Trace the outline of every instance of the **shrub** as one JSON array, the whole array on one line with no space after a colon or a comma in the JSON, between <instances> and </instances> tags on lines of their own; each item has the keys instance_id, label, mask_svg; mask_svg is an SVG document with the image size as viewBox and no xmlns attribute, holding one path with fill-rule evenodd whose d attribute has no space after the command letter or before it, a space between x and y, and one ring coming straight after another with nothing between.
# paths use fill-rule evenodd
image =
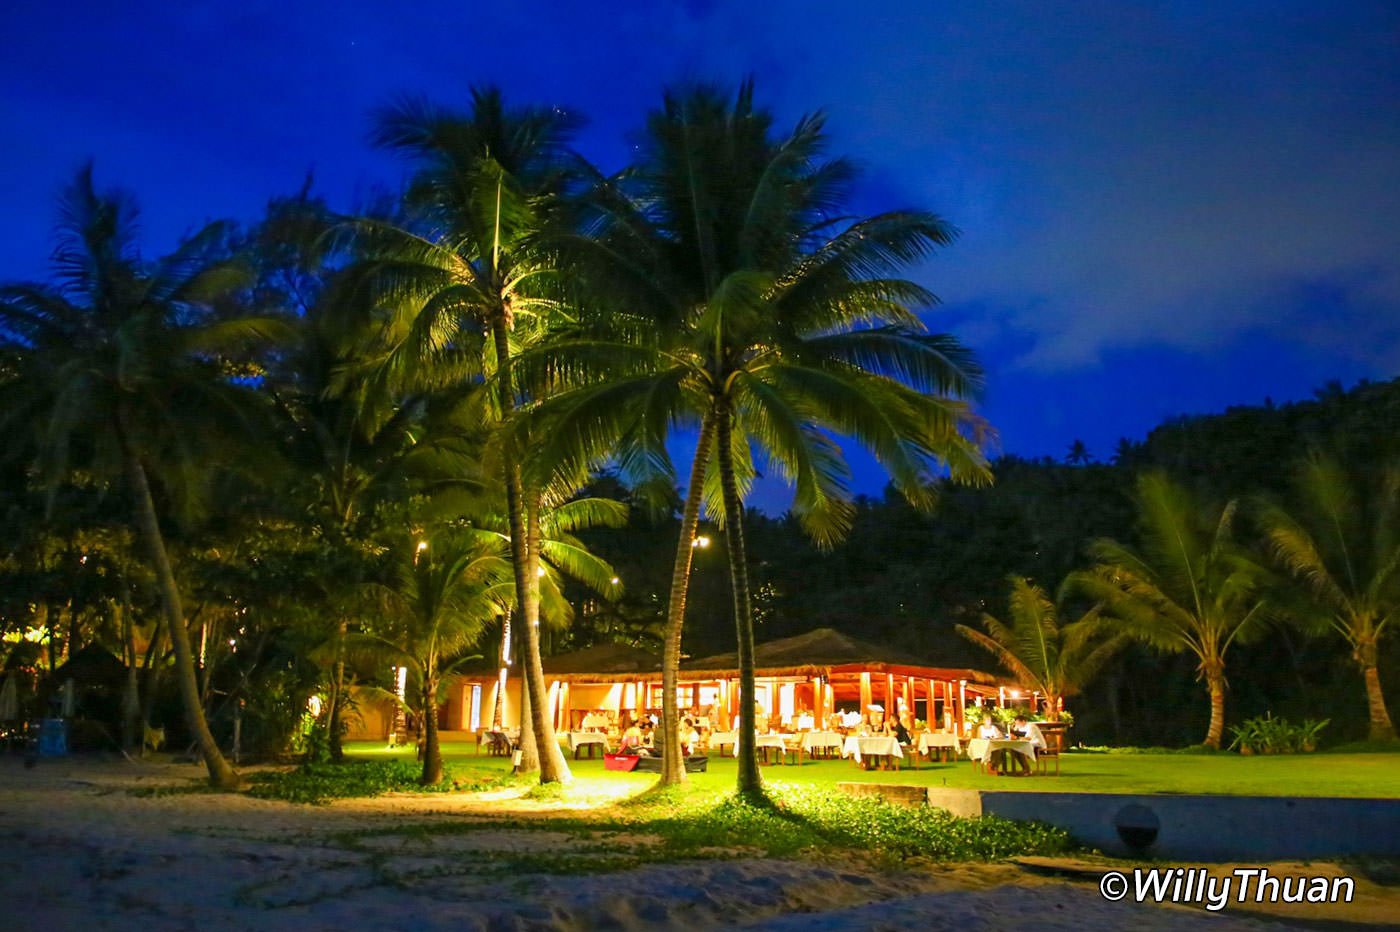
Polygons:
<instances>
[{"instance_id":1,"label":"shrub","mask_svg":"<svg viewBox=\"0 0 1400 932\"><path fill-rule=\"evenodd\" d=\"M1264 716L1246 720L1239 725L1231 727L1231 731L1235 737L1228 749L1238 749L1241 754L1268 754L1309 752L1315 750L1318 736L1330 721L1308 719L1296 725L1282 719L1274 719L1269 712Z\"/></svg>"}]
</instances>

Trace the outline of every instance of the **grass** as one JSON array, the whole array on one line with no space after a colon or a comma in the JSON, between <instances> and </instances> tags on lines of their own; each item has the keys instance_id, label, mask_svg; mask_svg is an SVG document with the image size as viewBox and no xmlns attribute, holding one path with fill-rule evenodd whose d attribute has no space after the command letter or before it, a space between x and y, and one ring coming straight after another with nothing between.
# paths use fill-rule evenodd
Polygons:
<instances>
[{"instance_id":1,"label":"grass","mask_svg":"<svg viewBox=\"0 0 1400 932\"><path fill-rule=\"evenodd\" d=\"M437 793L459 791L477 791L509 785L517 780L508 772L498 767L473 767L463 764L446 766L444 780L439 784L425 787L418 782L423 768L415 761L385 755L377 759L352 759L340 764L312 764L285 771L263 771L250 775L250 795L259 798L314 805L326 803L334 799L377 796L389 792Z\"/></svg>"},{"instance_id":2,"label":"grass","mask_svg":"<svg viewBox=\"0 0 1400 932\"><path fill-rule=\"evenodd\" d=\"M1400 798L1400 757L1392 753L1331 753L1246 757L1231 753L1070 753L1061 757L1061 775L1026 779L1002 778L981 774L967 760L931 765L923 761L917 770L863 771L844 760L808 762L800 766L764 766L764 779L802 786L833 787L836 782L859 781L1018 792L1036 791L1153 794L1198 794ZM614 796L632 786L639 791L651 785L655 776L605 771L601 759L569 761L580 785L593 785L596 793L609 786ZM473 774L506 773L510 767L507 759L476 756L473 742L445 742L443 755L451 767L468 767ZM725 792L736 783L733 757L712 756L708 773L691 775L691 784L700 789ZM347 749L354 758L372 760L413 759L413 747L388 750L380 743L354 742Z\"/></svg>"}]
</instances>

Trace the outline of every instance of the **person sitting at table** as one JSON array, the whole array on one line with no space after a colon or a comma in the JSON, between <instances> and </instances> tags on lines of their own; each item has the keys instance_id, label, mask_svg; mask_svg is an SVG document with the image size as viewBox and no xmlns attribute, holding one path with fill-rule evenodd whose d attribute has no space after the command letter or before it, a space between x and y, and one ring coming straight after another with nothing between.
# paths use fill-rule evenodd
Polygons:
<instances>
[{"instance_id":1,"label":"person sitting at table","mask_svg":"<svg viewBox=\"0 0 1400 932\"><path fill-rule=\"evenodd\" d=\"M902 745L908 745L912 742L910 732L903 720L896 718L892 720L889 730L889 733L896 738L897 742Z\"/></svg>"},{"instance_id":2,"label":"person sitting at table","mask_svg":"<svg viewBox=\"0 0 1400 932\"><path fill-rule=\"evenodd\" d=\"M635 753L642 746L643 738L642 731L636 718L632 718L623 733L620 743L620 749L622 753Z\"/></svg>"},{"instance_id":3,"label":"person sitting at table","mask_svg":"<svg viewBox=\"0 0 1400 932\"><path fill-rule=\"evenodd\" d=\"M984 739L1000 739L1004 737L1003 733L993 717L986 714L978 728L978 737Z\"/></svg>"},{"instance_id":4,"label":"person sitting at table","mask_svg":"<svg viewBox=\"0 0 1400 932\"><path fill-rule=\"evenodd\" d=\"M687 716L682 722L679 729L679 738L683 752L687 756L693 756L700 739L699 733L695 728L691 719Z\"/></svg>"}]
</instances>

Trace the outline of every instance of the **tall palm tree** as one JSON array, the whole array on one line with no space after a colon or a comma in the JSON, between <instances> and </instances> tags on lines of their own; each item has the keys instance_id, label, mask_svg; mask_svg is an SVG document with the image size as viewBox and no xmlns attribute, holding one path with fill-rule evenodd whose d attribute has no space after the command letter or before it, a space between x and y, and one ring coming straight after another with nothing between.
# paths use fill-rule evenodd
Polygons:
<instances>
[{"instance_id":1,"label":"tall palm tree","mask_svg":"<svg viewBox=\"0 0 1400 932\"><path fill-rule=\"evenodd\" d=\"M1362 674L1368 705L1370 739L1377 741L1394 741L1397 735L1386 705L1378 668L1379 643L1394 620L1400 616L1400 467L1384 468L1371 484L1354 481L1334 457L1315 453L1302 462L1295 476L1292 513L1272 502L1261 503L1260 518L1272 555L1294 580L1306 599L1303 619L1336 631L1345 639Z\"/></svg>"},{"instance_id":2,"label":"tall palm tree","mask_svg":"<svg viewBox=\"0 0 1400 932\"><path fill-rule=\"evenodd\" d=\"M215 785L228 788L241 782L215 743L203 712L181 596L170 561L151 478L156 477L166 505L186 515L198 513L201 471L220 460L214 454L221 439L239 435L256 419L255 394L236 378L245 371L232 363L231 352L283 336L283 327L273 318L230 315L224 302L246 279L240 265L220 259L230 228L220 223L204 228L168 257L148 265L135 249L135 206L125 194L98 194L90 166L81 169L62 197L54 285L15 285L0 291L0 340L16 350L18 377L5 384L0 406L0 428L13 437L27 430L35 434L40 471L51 484L70 472L77 452L96 473L124 481L133 511L133 522L157 581L165 623L174 649L177 676L187 723Z\"/></svg>"},{"instance_id":3,"label":"tall palm tree","mask_svg":"<svg viewBox=\"0 0 1400 932\"><path fill-rule=\"evenodd\" d=\"M932 214L903 210L855 220L841 214L853 169L843 160L822 161L823 117L805 117L785 137L773 133L771 114L755 107L748 82L733 96L702 85L666 95L662 108L650 115L640 162L617 178L596 178L585 233L554 244L571 277L593 292L603 312L585 315L521 366L531 376L572 388L550 403L550 444L537 454L542 462L613 459L642 482L674 476L665 443L674 425L698 430L676 551L663 652L664 734L677 733L676 684L692 545L703 499L727 530L742 695L754 696L752 616L741 505L757 466L753 451L796 487L793 511L820 545L830 545L845 533L853 516L849 472L833 434L849 438L872 451L912 503L931 505L934 479L945 472L958 481L986 482L991 478L979 449L982 427L965 400L981 382L973 357L951 336L927 333L915 310L936 303L931 292L895 275L953 238L949 226ZM740 789L749 794L760 787L752 739L740 741ZM667 740L662 782L684 780L677 741ZM753 702L741 702L742 730L754 733Z\"/></svg>"},{"instance_id":4,"label":"tall palm tree","mask_svg":"<svg viewBox=\"0 0 1400 932\"><path fill-rule=\"evenodd\" d=\"M1138 484L1141 547L1137 550L1107 538L1096 541L1090 549L1098 565L1072 577L1074 588L1103 605L1105 614L1120 621L1128 633L1159 649L1172 652L1190 651L1198 660L1198 675L1206 684L1212 709L1204 745L1219 749L1225 721L1226 661L1230 646L1260 635L1266 620L1266 603L1263 595L1264 571L1241 551L1232 538L1237 505L1233 501L1219 509L1203 509L1185 489L1160 472L1142 475Z\"/></svg>"},{"instance_id":5,"label":"tall palm tree","mask_svg":"<svg viewBox=\"0 0 1400 932\"><path fill-rule=\"evenodd\" d=\"M489 375L496 390L483 414L490 425L509 423L523 399L511 369L516 352L534 339L543 319L559 310L547 284L553 269L533 244L561 180L561 158L573 119L555 108L506 108L497 90L474 90L470 111L462 115L410 100L385 108L376 117L375 142L412 157L417 169L406 199L415 221L401 226L363 221L349 226L361 249L374 258L362 265L362 283L389 313L376 342L380 350L367 362L382 379L425 388L448 386ZM532 503L522 477L523 449L505 446L501 462L516 586L515 616L524 623L525 673L535 733L540 745L541 782L567 781L570 773L545 712L544 682L538 632L539 585L532 556L527 515Z\"/></svg>"},{"instance_id":6,"label":"tall palm tree","mask_svg":"<svg viewBox=\"0 0 1400 932\"><path fill-rule=\"evenodd\" d=\"M443 769L437 723L438 694L443 679L461 663L476 656L466 653L478 643L488 626L503 614L511 594L511 568L493 535L459 529L439 532L403 545L392 584L370 584L369 592L379 610L368 632L348 634L347 649L390 657L413 672L417 711L423 724L424 748L422 784L434 785L442 781Z\"/></svg>"},{"instance_id":7,"label":"tall palm tree","mask_svg":"<svg viewBox=\"0 0 1400 932\"><path fill-rule=\"evenodd\" d=\"M1077 694L1098 672L1111 657L1125 646L1129 637L1125 632L1107 636L1097 605L1072 622L1061 624L1059 608L1044 590L1023 577L1012 575L1009 600L1010 622L1006 624L988 613L981 618L986 634L960 624L955 627L960 634L992 654L1023 688L1045 696L1049 721L1058 721L1064 698Z\"/></svg>"}]
</instances>

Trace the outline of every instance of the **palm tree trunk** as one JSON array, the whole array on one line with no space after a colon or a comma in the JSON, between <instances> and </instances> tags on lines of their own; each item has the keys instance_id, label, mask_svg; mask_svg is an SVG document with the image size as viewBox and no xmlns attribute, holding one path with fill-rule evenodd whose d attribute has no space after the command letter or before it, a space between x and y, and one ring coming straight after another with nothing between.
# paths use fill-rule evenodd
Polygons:
<instances>
[{"instance_id":1,"label":"palm tree trunk","mask_svg":"<svg viewBox=\"0 0 1400 932\"><path fill-rule=\"evenodd\" d=\"M522 616L525 631L523 675L526 690L531 696L530 710L540 761L541 783L568 781L571 777L546 715L542 662L539 649L537 552L532 563L531 542L526 524L527 507L520 464L511 452L506 452L505 483L517 606ZM509 343L508 312L503 303L501 310L492 320L492 333L496 356L502 418L508 418L515 407ZM524 724L522 720L522 743L524 736Z\"/></svg>"},{"instance_id":2,"label":"palm tree trunk","mask_svg":"<svg viewBox=\"0 0 1400 932\"><path fill-rule=\"evenodd\" d=\"M343 759L343 744L341 731L342 709L344 690L344 674L345 670L344 649L347 630L347 621L342 617L338 622L335 637L335 659L333 668L326 727L327 731L327 744L331 760L339 762Z\"/></svg>"},{"instance_id":3,"label":"palm tree trunk","mask_svg":"<svg viewBox=\"0 0 1400 932\"><path fill-rule=\"evenodd\" d=\"M127 667L121 705L122 748L128 751L136 748L143 737L140 732L140 708L139 681L136 664L137 654L134 641L134 626L131 615L130 591L124 575L122 579L122 597L119 609L121 616L121 633L123 645L123 660Z\"/></svg>"},{"instance_id":4,"label":"palm tree trunk","mask_svg":"<svg viewBox=\"0 0 1400 932\"><path fill-rule=\"evenodd\" d=\"M540 779L542 783L570 782L572 774L558 742L549 712L548 695L543 672L540 635L539 546L541 535L539 519L540 500L537 493L532 493L525 503L527 523L527 599L525 603L525 672L531 698L531 719L540 765Z\"/></svg>"},{"instance_id":5,"label":"palm tree trunk","mask_svg":"<svg viewBox=\"0 0 1400 932\"><path fill-rule=\"evenodd\" d=\"M1387 709L1378 671L1378 647L1375 641L1371 641L1358 643L1354 655L1361 669L1367 696L1369 719L1369 741L1396 741L1396 733Z\"/></svg>"},{"instance_id":6,"label":"palm tree trunk","mask_svg":"<svg viewBox=\"0 0 1400 932\"><path fill-rule=\"evenodd\" d=\"M713 414L703 419L692 467L674 562L664 639L662 676L663 698L662 733L664 737L661 786L684 783L686 776L680 744L678 740L680 721L677 692L683 628L696 529L703 495L704 477L715 426Z\"/></svg>"},{"instance_id":7,"label":"palm tree trunk","mask_svg":"<svg viewBox=\"0 0 1400 932\"><path fill-rule=\"evenodd\" d=\"M424 785L436 785L443 780L443 765L440 748L437 715L437 678L424 678L422 708L424 748L423 771L420 782Z\"/></svg>"},{"instance_id":8,"label":"palm tree trunk","mask_svg":"<svg viewBox=\"0 0 1400 932\"><path fill-rule=\"evenodd\" d=\"M210 783L216 787L230 789L241 785L241 779L221 753L210 731L203 712L188 631L185 626L180 596L161 533L144 467L133 450L124 451L127 476L135 502L136 522L140 536L144 539L161 594L161 602L175 655L177 679L185 711L187 725L199 748L209 773Z\"/></svg>"},{"instance_id":9,"label":"palm tree trunk","mask_svg":"<svg viewBox=\"0 0 1400 932\"><path fill-rule=\"evenodd\" d=\"M1219 750L1222 741L1225 715L1225 682L1223 671L1217 666L1213 665L1206 668L1206 675L1211 707L1211 716L1207 734L1204 744L1212 749Z\"/></svg>"},{"instance_id":10,"label":"palm tree trunk","mask_svg":"<svg viewBox=\"0 0 1400 932\"><path fill-rule=\"evenodd\" d=\"M532 773L540 771L540 757L533 723L532 702L527 680L522 671L521 682L520 719L518 749L521 755L519 764L515 769L515 773Z\"/></svg>"},{"instance_id":11,"label":"palm tree trunk","mask_svg":"<svg viewBox=\"0 0 1400 932\"><path fill-rule=\"evenodd\" d=\"M764 794L758 769L755 743L756 737L754 636L744 540L742 503L739 497L732 453L732 411L724 407L717 414L717 449L725 513L725 525L734 607L740 679L740 729L738 737L738 793L745 797L760 797Z\"/></svg>"},{"instance_id":12,"label":"palm tree trunk","mask_svg":"<svg viewBox=\"0 0 1400 932\"><path fill-rule=\"evenodd\" d=\"M511 638L512 633L511 622L511 613L508 608L502 615L502 637L500 651L500 664L497 676L497 686L493 711L491 729L498 731L503 729L503 720L505 692L510 664Z\"/></svg>"}]
</instances>

